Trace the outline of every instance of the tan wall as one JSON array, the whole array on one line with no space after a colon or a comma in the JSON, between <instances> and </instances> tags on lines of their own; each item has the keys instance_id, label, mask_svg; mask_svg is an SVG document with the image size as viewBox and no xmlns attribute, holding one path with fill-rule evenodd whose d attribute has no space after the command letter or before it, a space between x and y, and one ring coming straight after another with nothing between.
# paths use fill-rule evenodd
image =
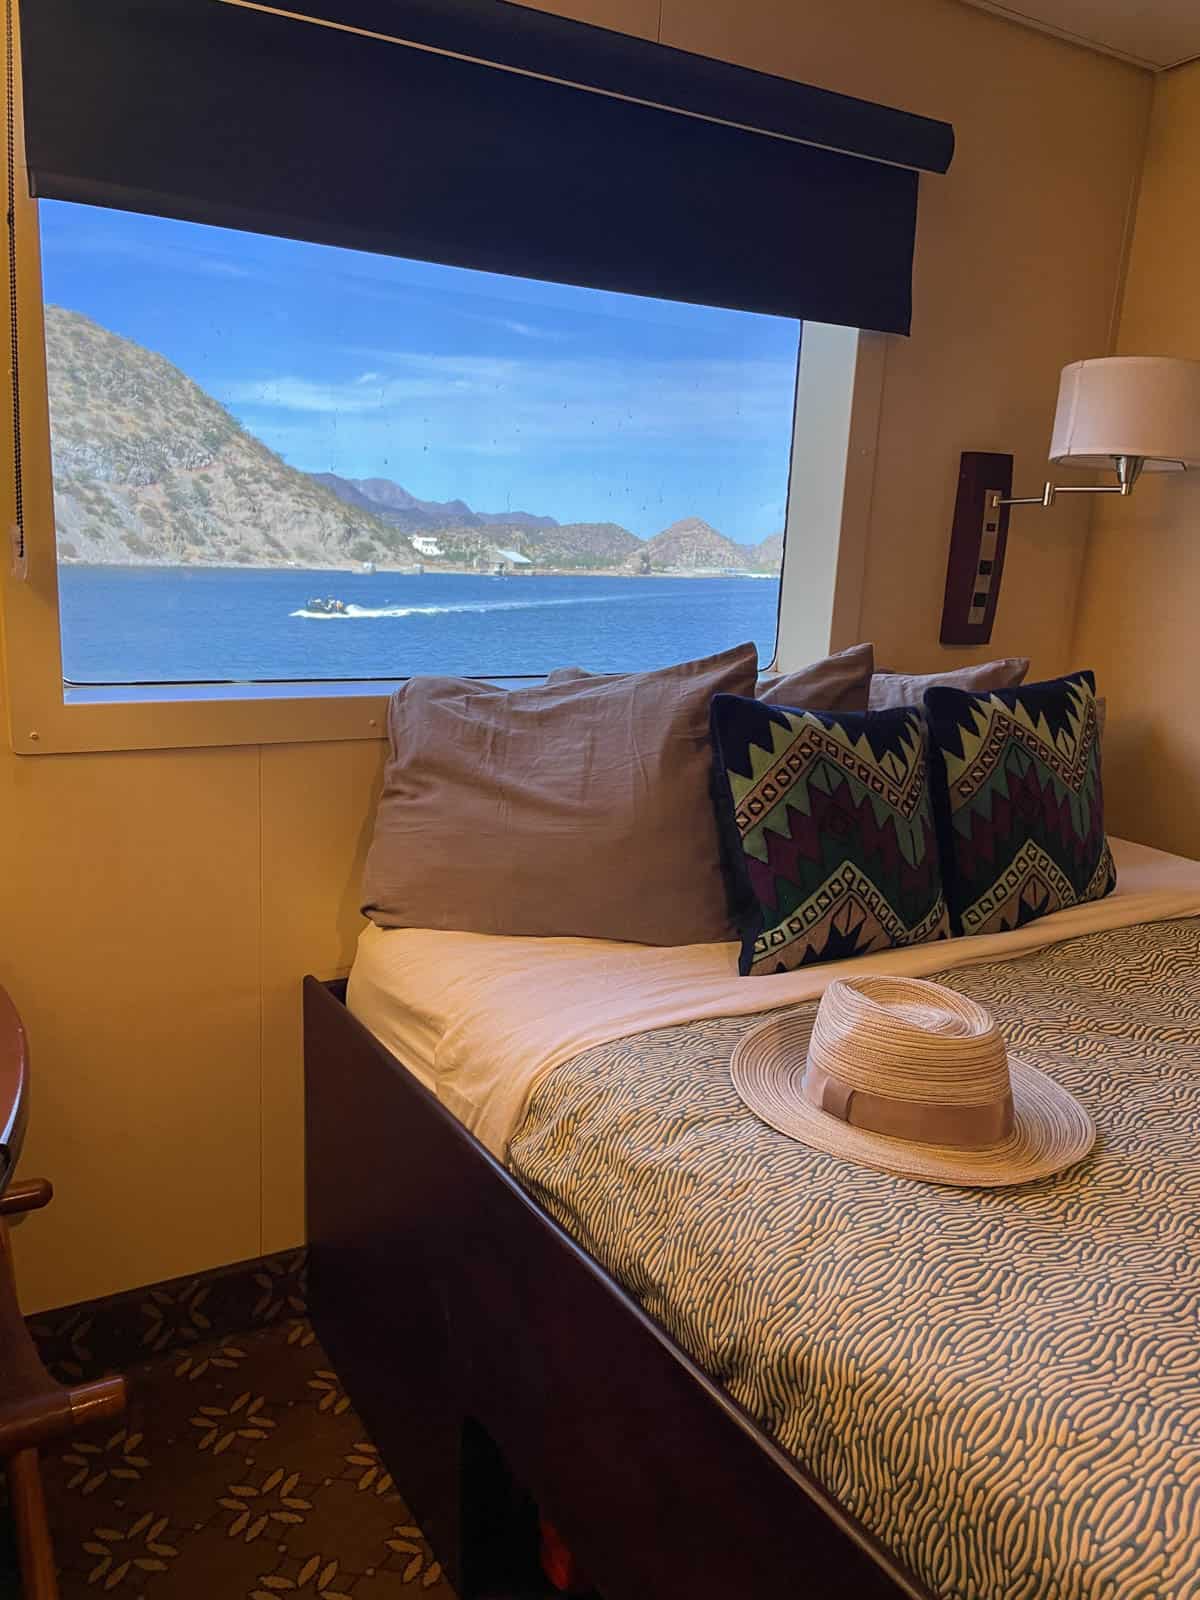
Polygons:
<instances>
[{"instance_id":1,"label":"tan wall","mask_svg":"<svg viewBox=\"0 0 1200 1600\"><path fill-rule=\"evenodd\" d=\"M32 1119L21 1171L53 1178L56 1202L18 1229L17 1244L24 1299L34 1310L292 1246L303 1231L299 978L308 969L330 974L348 961L356 927L355 896L382 746L371 743L25 758L0 750L0 880L3 898L0 979L18 1001L29 1027L34 1067Z\"/></svg>"},{"instance_id":2,"label":"tan wall","mask_svg":"<svg viewBox=\"0 0 1200 1600\"><path fill-rule=\"evenodd\" d=\"M4 905L0 974L30 1019L38 1081L26 1171L45 1170L59 1185L55 1206L20 1229L20 1265L30 1306L53 1305L294 1244L302 1235L298 978L308 968L328 973L351 956L355 887L380 751L375 743L21 759L0 751L0 876ZM662 0L663 41L954 120L960 147L952 176L923 184L914 339L889 348L861 627L888 662L917 670L948 658L936 643L957 457L964 447L1015 450L1022 481L1041 481L1059 366L1106 348L1151 82L1135 70L946 0ZM1029 652L1046 672L1067 665L1084 514L1067 508L1015 527L994 647ZM575 0L570 14L653 36L659 29L659 0Z\"/></svg>"},{"instance_id":3,"label":"tan wall","mask_svg":"<svg viewBox=\"0 0 1200 1600\"><path fill-rule=\"evenodd\" d=\"M1105 758L1106 805L1113 830L1190 856L1200 855L1200 500L1200 475L1144 477L1128 504L1098 509L1088 550L1074 650L1080 663L1093 665L1110 706ZM1165 354L1200 359L1200 62L1157 79L1147 157L1117 346L1119 353Z\"/></svg>"}]
</instances>

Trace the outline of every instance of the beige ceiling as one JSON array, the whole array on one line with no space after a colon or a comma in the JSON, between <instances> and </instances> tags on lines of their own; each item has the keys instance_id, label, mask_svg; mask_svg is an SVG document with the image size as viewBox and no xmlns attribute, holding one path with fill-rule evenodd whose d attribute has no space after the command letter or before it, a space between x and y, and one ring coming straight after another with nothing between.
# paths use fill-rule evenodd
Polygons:
<instances>
[{"instance_id":1,"label":"beige ceiling","mask_svg":"<svg viewBox=\"0 0 1200 1600\"><path fill-rule=\"evenodd\" d=\"M1029 25L1067 37L1158 71L1200 56L1200 0L1010 0L966 0L972 4Z\"/></svg>"}]
</instances>

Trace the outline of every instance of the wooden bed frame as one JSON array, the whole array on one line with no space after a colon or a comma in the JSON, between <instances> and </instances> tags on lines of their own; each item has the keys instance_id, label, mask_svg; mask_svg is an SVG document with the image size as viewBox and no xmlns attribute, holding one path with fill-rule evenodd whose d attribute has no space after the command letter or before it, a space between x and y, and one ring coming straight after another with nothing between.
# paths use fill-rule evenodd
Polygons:
<instances>
[{"instance_id":1,"label":"wooden bed frame","mask_svg":"<svg viewBox=\"0 0 1200 1600\"><path fill-rule=\"evenodd\" d=\"M311 977L304 984L308 1217L313 1315L320 1336L392 1475L463 1600L477 1600L510 1584L532 1540L531 1503L552 1520L605 1600L782 1600L783 1596L930 1599L930 1594L747 1416L527 1194L470 1134L345 1008L345 982L324 984Z\"/></svg>"}]
</instances>

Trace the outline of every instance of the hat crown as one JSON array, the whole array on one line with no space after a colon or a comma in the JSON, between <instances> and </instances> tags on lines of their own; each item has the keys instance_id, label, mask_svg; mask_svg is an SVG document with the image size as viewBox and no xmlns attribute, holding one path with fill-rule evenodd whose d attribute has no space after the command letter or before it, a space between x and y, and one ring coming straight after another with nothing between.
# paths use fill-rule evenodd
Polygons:
<instances>
[{"instance_id":1,"label":"hat crown","mask_svg":"<svg viewBox=\"0 0 1200 1600\"><path fill-rule=\"evenodd\" d=\"M1002 1037L989 1011L970 997L927 980L872 975L831 981L819 1006L808 1050L809 1063L853 1091L945 1107L983 1105L1003 1099L1011 1090L1007 1053Z\"/></svg>"},{"instance_id":2,"label":"hat crown","mask_svg":"<svg viewBox=\"0 0 1200 1600\"><path fill-rule=\"evenodd\" d=\"M991 1015L979 1003L931 982L873 975L830 982L820 1006L775 1013L739 1039L729 1064L733 1083L744 1102L769 1125L817 1150L905 1178L975 1188L1022 1183L1062 1171L1090 1151L1096 1134L1088 1113L1067 1090L1019 1055L1009 1057Z\"/></svg>"}]
</instances>

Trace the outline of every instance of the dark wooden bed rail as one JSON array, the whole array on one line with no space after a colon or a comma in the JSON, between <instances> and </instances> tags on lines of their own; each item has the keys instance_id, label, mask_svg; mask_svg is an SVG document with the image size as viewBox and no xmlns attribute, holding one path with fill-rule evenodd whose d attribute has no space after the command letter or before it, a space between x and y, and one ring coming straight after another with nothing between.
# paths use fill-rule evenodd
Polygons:
<instances>
[{"instance_id":1,"label":"dark wooden bed rail","mask_svg":"<svg viewBox=\"0 0 1200 1600\"><path fill-rule=\"evenodd\" d=\"M531 1198L469 1133L344 1007L344 985L304 984L308 1217L312 1303L317 1329L397 1482L464 1600L483 1594L501 1577L514 1480L556 1525L607 1600L778 1600L782 1597L929 1600L929 1593L741 1410Z\"/></svg>"}]
</instances>

